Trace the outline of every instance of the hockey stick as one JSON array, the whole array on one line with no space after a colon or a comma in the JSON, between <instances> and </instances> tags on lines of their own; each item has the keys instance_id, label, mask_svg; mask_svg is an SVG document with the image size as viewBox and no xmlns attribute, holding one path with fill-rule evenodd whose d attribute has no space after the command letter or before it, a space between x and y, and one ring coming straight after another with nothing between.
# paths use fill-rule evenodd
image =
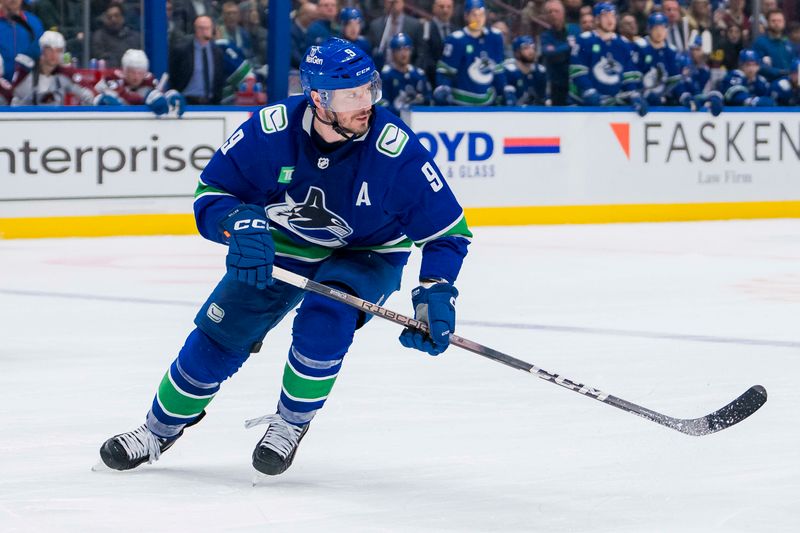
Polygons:
<instances>
[{"instance_id":1,"label":"hockey stick","mask_svg":"<svg viewBox=\"0 0 800 533\"><path fill-rule=\"evenodd\" d=\"M450 343L466 350L522 371L530 373L540 378L604 403L691 436L700 436L710 434L725 429L742 421L758 410L767 400L767 391L762 385L754 385L734 400L720 409L700 418L690 419L673 418L574 381L470 340L451 334ZM415 328L427 333L429 325L390 310L280 268L275 266L272 274L274 278L296 287L319 294L406 327Z\"/></svg>"}]
</instances>

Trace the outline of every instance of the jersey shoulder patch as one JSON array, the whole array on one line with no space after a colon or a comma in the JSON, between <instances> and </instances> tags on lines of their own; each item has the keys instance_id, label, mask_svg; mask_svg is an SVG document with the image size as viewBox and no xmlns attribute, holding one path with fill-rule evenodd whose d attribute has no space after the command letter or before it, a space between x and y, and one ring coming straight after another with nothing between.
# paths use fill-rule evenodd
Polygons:
<instances>
[{"instance_id":1,"label":"jersey shoulder patch","mask_svg":"<svg viewBox=\"0 0 800 533\"><path fill-rule=\"evenodd\" d=\"M409 135L397 125L392 123L387 123L383 128L376 142L376 147L379 152L391 158L396 158L401 154L409 139Z\"/></svg>"},{"instance_id":2,"label":"jersey shoulder patch","mask_svg":"<svg viewBox=\"0 0 800 533\"><path fill-rule=\"evenodd\" d=\"M449 37L453 39L458 40L462 39L465 35L465 33L461 30L457 30L453 32L452 32Z\"/></svg>"},{"instance_id":3,"label":"jersey shoulder patch","mask_svg":"<svg viewBox=\"0 0 800 533\"><path fill-rule=\"evenodd\" d=\"M262 108L259 112L259 118L262 131L267 134L275 133L285 129L288 125L286 104L278 104Z\"/></svg>"},{"instance_id":4,"label":"jersey shoulder patch","mask_svg":"<svg viewBox=\"0 0 800 533\"><path fill-rule=\"evenodd\" d=\"M583 32L582 32L579 37L582 39L586 39L590 38L593 34L594 33L590 30L588 30Z\"/></svg>"}]
</instances>

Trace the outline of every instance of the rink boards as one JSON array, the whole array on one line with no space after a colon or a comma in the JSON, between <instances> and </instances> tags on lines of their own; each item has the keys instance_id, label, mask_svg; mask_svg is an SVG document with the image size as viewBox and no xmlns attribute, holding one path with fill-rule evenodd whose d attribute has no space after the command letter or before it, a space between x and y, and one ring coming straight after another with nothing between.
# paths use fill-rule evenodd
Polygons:
<instances>
[{"instance_id":1,"label":"rink boards","mask_svg":"<svg viewBox=\"0 0 800 533\"><path fill-rule=\"evenodd\" d=\"M708 114L668 111L653 112L642 118L628 111L561 109L557 110L422 108L405 117L433 157L463 205L472 226L800 217L800 113L780 111L769 112L727 111L717 118ZM38 237L181 234L196 233L190 205L200 171L219 146L251 115L248 108L193 108L181 119L157 119L141 108L98 112L65 107L53 112L25 109L0 113L0 238Z\"/></svg>"}]
</instances>

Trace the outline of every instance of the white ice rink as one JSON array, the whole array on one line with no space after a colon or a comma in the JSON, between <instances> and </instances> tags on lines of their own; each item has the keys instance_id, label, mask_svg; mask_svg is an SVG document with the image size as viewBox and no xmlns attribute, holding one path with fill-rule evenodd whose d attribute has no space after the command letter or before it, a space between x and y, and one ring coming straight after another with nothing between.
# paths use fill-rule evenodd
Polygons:
<instances>
[{"instance_id":1,"label":"white ice rink","mask_svg":"<svg viewBox=\"0 0 800 533\"><path fill-rule=\"evenodd\" d=\"M769 402L749 420L715 435L691 438L455 347L436 359L400 347L397 326L376 318L358 335L327 405L315 419L290 471L253 487L250 455L264 428L244 430L243 420L274 411L290 335L290 319L269 335L265 347L222 387L202 424L192 429L158 462L130 472L92 472L100 444L110 436L140 425L160 380L192 326L193 315L224 269L224 248L195 237L128 238L0 241L0 532L419 531L795 532L800 524L800 220L663 224L479 228L460 278L458 334L673 417L697 417L717 409L755 383L767 387ZM408 314L419 257L415 252L401 291L386 306Z\"/></svg>"}]
</instances>

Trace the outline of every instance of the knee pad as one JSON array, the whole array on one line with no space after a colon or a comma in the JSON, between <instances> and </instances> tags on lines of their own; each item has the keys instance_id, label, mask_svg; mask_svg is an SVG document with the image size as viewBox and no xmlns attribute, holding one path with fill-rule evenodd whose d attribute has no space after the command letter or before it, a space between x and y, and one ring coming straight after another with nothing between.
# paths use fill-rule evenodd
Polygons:
<instances>
[{"instance_id":1,"label":"knee pad","mask_svg":"<svg viewBox=\"0 0 800 533\"><path fill-rule=\"evenodd\" d=\"M293 325L293 341L295 348L304 355L313 359L326 360L339 359L344 355L352 342L359 314L357 309L313 293L307 295L299 309Z\"/></svg>"},{"instance_id":2,"label":"knee pad","mask_svg":"<svg viewBox=\"0 0 800 533\"><path fill-rule=\"evenodd\" d=\"M249 351L233 351L217 343L198 328L191 332L178 356L178 363L186 374L197 381L207 384L220 383L234 374L249 357Z\"/></svg>"}]
</instances>

